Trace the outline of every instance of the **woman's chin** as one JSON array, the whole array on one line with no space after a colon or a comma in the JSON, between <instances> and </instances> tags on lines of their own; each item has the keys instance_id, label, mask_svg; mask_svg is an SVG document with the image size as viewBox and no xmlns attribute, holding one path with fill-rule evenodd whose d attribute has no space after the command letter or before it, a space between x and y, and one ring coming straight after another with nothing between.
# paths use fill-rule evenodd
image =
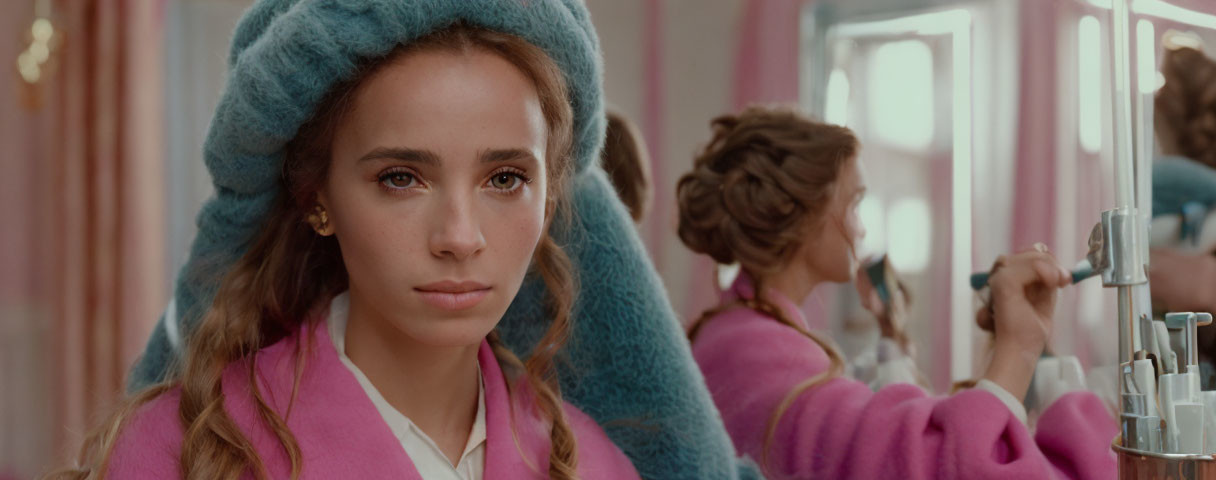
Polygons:
<instances>
[{"instance_id":1,"label":"woman's chin","mask_svg":"<svg viewBox=\"0 0 1216 480\"><path fill-rule=\"evenodd\" d=\"M447 318L422 320L426 324L414 325L410 329L410 336L419 342L438 347L454 347L476 345L481 343L497 324L497 319L489 320L483 318L474 317L470 318Z\"/></svg>"}]
</instances>

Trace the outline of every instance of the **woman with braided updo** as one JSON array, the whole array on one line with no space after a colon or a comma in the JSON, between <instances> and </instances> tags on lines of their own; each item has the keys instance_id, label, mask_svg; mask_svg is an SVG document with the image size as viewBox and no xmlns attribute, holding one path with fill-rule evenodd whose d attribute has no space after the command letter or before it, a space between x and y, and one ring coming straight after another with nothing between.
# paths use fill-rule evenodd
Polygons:
<instances>
[{"instance_id":1,"label":"woman with braided updo","mask_svg":"<svg viewBox=\"0 0 1216 480\"><path fill-rule=\"evenodd\" d=\"M690 248L722 264L739 263L742 271L719 305L703 314L690 329L694 353L738 450L759 461L770 478L1112 478L1116 469L1108 444L1118 432L1099 398L1083 391L1064 395L1042 414L1036 436L1027 430L1022 402L1038 357L1049 336L1057 289L1069 283L1068 275L1044 247L1001 258L991 280L992 304L982 317L995 324L994 358L976 388L947 397L928 397L920 388L902 383L873 391L862 383L842 377L843 361L831 342L810 331L797 305L821 282L849 282L859 266L855 246L866 234L856 210L865 190L856 137L846 128L814 122L791 111L751 107L739 114L719 117L712 122L713 137L677 185L680 239Z\"/></svg>"}]
</instances>

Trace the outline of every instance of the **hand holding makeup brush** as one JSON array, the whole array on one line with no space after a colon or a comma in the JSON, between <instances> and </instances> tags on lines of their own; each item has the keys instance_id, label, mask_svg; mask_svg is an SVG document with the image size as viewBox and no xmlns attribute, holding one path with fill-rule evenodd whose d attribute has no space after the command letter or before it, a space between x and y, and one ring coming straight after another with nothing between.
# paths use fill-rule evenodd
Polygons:
<instances>
[{"instance_id":1,"label":"hand holding makeup brush","mask_svg":"<svg viewBox=\"0 0 1216 480\"><path fill-rule=\"evenodd\" d=\"M1002 256L995 263L990 281L991 295L988 304L977 313L977 323L982 329L994 332L993 358L984 377L1000 385L1018 398L1024 397L1031 380L1038 359L1048 342L1053 326L1053 316L1059 289L1072 283L1071 275L1062 267L1044 245L1036 244L1034 248L1011 256Z\"/></svg>"}]
</instances>

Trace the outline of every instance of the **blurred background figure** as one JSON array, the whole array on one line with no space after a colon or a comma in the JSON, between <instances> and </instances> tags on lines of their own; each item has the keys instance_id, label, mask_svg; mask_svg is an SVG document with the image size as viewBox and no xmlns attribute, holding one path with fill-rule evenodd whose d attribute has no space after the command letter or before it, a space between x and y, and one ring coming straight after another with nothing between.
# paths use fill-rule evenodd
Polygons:
<instances>
[{"instance_id":1,"label":"blurred background figure","mask_svg":"<svg viewBox=\"0 0 1216 480\"><path fill-rule=\"evenodd\" d=\"M1149 273L1154 311L1159 314L1170 311L1194 311L1211 312L1216 310L1216 222L1209 222L1216 206L1216 62L1205 54L1203 40L1196 34L1171 30L1163 37L1164 51L1161 67L1164 82L1154 98L1154 125L1161 154L1154 164L1153 193L1154 229ZM1216 329L1200 328L1197 333L1201 382L1204 389L1216 388Z\"/></svg>"},{"instance_id":2,"label":"blurred background figure","mask_svg":"<svg viewBox=\"0 0 1216 480\"><path fill-rule=\"evenodd\" d=\"M605 139L602 155L602 165L622 202L635 222L641 224L652 202L653 188L650 171L650 159L642 136L637 127L618 111L609 108L607 112L607 123Z\"/></svg>"}]
</instances>

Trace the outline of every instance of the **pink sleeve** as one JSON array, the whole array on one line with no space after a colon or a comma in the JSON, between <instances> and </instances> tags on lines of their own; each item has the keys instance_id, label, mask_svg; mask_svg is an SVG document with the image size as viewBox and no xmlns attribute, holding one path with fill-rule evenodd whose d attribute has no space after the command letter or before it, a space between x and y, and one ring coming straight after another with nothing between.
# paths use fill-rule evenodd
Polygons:
<instances>
[{"instance_id":1,"label":"pink sleeve","mask_svg":"<svg viewBox=\"0 0 1216 480\"><path fill-rule=\"evenodd\" d=\"M158 479L181 478L179 463L183 433L177 414L180 395L180 391L175 389L157 397L141 407L127 421L118 437L108 463L106 478L121 479Z\"/></svg>"},{"instance_id":2,"label":"pink sleeve","mask_svg":"<svg viewBox=\"0 0 1216 480\"><path fill-rule=\"evenodd\" d=\"M1108 445L1116 434L1115 424L1095 396L1087 394L1070 394L1044 413L1037 440L993 394L973 389L948 397L929 397L919 388L902 383L874 391L858 382L838 377L804 392L788 406L775 432L767 460L773 478L888 478L923 479L1043 478L1108 479L1115 475L1115 461ZM762 464L766 429L775 409L795 386L827 369L829 359L821 348L796 332L769 319L735 313L706 324L692 349L738 450Z\"/></svg>"},{"instance_id":3,"label":"pink sleeve","mask_svg":"<svg viewBox=\"0 0 1216 480\"><path fill-rule=\"evenodd\" d=\"M1049 406L1038 419L1035 440L1039 447L1058 470L1069 474L1069 478L1097 478L1104 473L1104 478L1115 478L1116 474L1111 444L1118 431L1116 423L1104 402L1093 393L1077 391L1063 395ZM1089 459L1109 459L1098 466ZM1106 440L1097 441L1088 439Z\"/></svg>"}]
</instances>

